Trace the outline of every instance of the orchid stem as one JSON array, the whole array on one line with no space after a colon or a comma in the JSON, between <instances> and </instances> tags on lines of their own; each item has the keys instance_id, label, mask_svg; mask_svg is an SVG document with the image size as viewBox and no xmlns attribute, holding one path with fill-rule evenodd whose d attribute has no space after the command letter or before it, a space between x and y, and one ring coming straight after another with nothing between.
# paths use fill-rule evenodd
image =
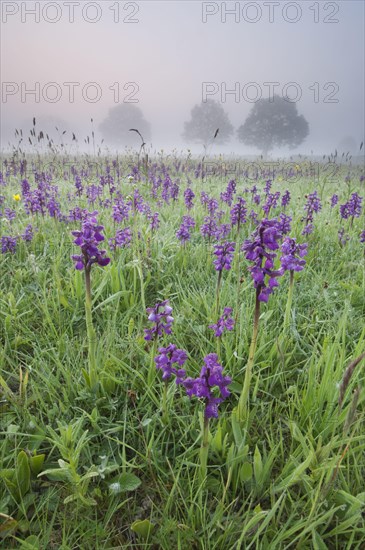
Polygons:
<instances>
[{"instance_id":1,"label":"orchid stem","mask_svg":"<svg viewBox=\"0 0 365 550\"><path fill-rule=\"evenodd\" d=\"M168 380L165 380L164 383L163 397L162 406L162 421L164 425L168 424L168 419L167 402L168 382Z\"/></svg>"},{"instance_id":2,"label":"orchid stem","mask_svg":"<svg viewBox=\"0 0 365 550\"><path fill-rule=\"evenodd\" d=\"M201 483L204 483L207 473L207 466L209 447L209 418L204 417L203 429L202 436L202 442L200 450L200 479Z\"/></svg>"},{"instance_id":3,"label":"orchid stem","mask_svg":"<svg viewBox=\"0 0 365 550\"><path fill-rule=\"evenodd\" d=\"M85 271L85 285L86 289L85 300L85 306L86 322L88 342L88 365L89 369L88 373L89 379L89 387L91 390L95 390L97 382L96 348L96 335L92 320L92 308L91 285L91 268L86 266Z\"/></svg>"},{"instance_id":4,"label":"orchid stem","mask_svg":"<svg viewBox=\"0 0 365 550\"><path fill-rule=\"evenodd\" d=\"M222 278L222 271L219 271L218 275L216 291L216 313L217 319L219 316L219 310L220 294L220 290Z\"/></svg>"},{"instance_id":5,"label":"orchid stem","mask_svg":"<svg viewBox=\"0 0 365 550\"><path fill-rule=\"evenodd\" d=\"M156 355L157 349L157 338L155 338L153 342L153 346L152 346L150 363L149 370L147 378L148 382L148 385L151 386L153 382L155 375L155 362L154 360Z\"/></svg>"},{"instance_id":6,"label":"orchid stem","mask_svg":"<svg viewBox=\"0 0 365 550\"><path fill-rule=\"evenodd\" d=\"M283 328L285 333L289 327L290 323L290 318L292 302L293 297L294 279L294 271L290 269L290 278L288 294L286 307L284 319L284 326Z\"/></svg>"},{"instance_id":7,"label":"orchid stem","mask_svg":"<svg viewBox=\"0 0 365 550\"><path fill-rule=\"evenodd\" d=\"M254 317L252 338L250 347L249 354L245 375L243 388L239 399L238 410L238 420L241 421L247 417L248 409L249 392L255 355L259 325L260 309L260 302L259 297L260 291L259 287L256 291L256 296Z\"/></svg>"}]
</instances>

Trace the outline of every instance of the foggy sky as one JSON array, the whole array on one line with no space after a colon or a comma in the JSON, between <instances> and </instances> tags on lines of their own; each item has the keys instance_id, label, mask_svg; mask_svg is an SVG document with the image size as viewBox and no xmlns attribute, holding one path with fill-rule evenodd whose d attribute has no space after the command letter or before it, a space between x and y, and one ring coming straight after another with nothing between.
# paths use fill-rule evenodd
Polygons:
<instances>
[{"instance_id":1,"label":"foggy sky","mask_svg":"<svg viewBox=\"0 0 365 550\"><path fill-rule=\"evenodd\" d=\"M364 7L363 1L311 2L250 2L254 5L245 13L251 21L261 8L261 15L256 23L245 21L242 10L248 10L246 2L153 1L125 2L108 1L80 2L74 4L74 23L69 22L70 8L66 2L40 2L40 22L24 10L34 9L37 2L2 2L1 37L1 79L3 92L5 83L14 83L19 86L19 92L6 98L1 95L1 146L5 147L15 128L30 129L32 117L50 116L65 122L68 128L83 137L91 133L90 118L94 118L95 130L111 108L117 104L111 86L118 82L121 103L134 88L122 89L126 83L134 82L140 88L135 97L146 118L150 123L154 150L192 147L181 139L184 122L189 119L191 109L202 100L202 82L215 82L221 92L223 83L231 90L237 82L241 91L249 81L262 88L262 97L268 97L268 88L262 85L266 82L280 82L275 92L280 94L286 83L295 82L303 94L297 103L298 112L307 118L311 134L295 152L330 152L348 135L359 145L364 138ZM233 95L227 95L223 104L235 129L243 123L253 105L241 94L237 104ZM62 98L56 103L46 102L42 96L43 86L55 81L61 88ZM82 88L90 82L97 82L103 94L99 102L91 103L82 97ZM239 143L234 136L227 146L215 146L216 151L260 153ZM37 81L41 89L40 102L36 104L34 96L21 97L21 82L26 90L34 88ZM224 7L231 9L239 3L240 15L226 15L226 22L222 21ZM86 16L92 19L99 13L92 4L99 6L100 20L94 23L86 22L81 14L87 3ZM76 82L74 103L69 102L69 89L64 82ZM54 23L47 22L41 13L45 4L49 4L45 17L51 19L61 15L61 19ZM339 103L325 103L324 98L337 87L334 97ZM293 19L299 8L301 12L300 20L290 23L283 18ZM217 10L216 14L207 16L203 24L203 12ZM318 83L319 98L316 103L314 83ZM338 23L324 23L324 18L338 19ZM139 21L135 23L122 22L129 16ZM222 102L221 93L209 97ZM120 23L114 21L118 4ZM14 10L18 12L5 19L6 13ZM269 16L274 8L274 20L270 23ZM324 85L331 82L336 84L324 90ZM136 4L139 10L132 16Z\"/></svg>"}]
</instances>

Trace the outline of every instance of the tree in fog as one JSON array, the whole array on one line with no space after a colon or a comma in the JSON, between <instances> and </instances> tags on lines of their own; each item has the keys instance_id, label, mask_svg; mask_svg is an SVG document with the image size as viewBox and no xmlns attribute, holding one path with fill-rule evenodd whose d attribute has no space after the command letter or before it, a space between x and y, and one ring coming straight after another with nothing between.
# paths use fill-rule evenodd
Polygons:
<instances>
[{"instance_id":1,"label":"tree in fog","mask_svg":"<svg viewBox=\"0 0 365 550\"><path fill-rule=\"evenodd\" d=\"M291 149L298 147L305 139L309 133L309 126L304 116L298 114L296 104L288 99L275 95L270 99L262 99L254 104L245 122L238 129L237 133L239 141L249 146L253 146L261 150L264 157L275 147L282 147L287 146Z\"/></svg>"},{"instance_id":2,"label":"tree in fog","mask_svg":"<svg viewBox=\"0 0 365 550\"><path fill-rule=\"evenodd\" d=\"M228 116L221 105L213 100L209 100L193 107L190 120L184 123L184 128L183 137L185 141L198 143L202 144L205 148L214 141L219 144L223 144L227 142L233 133L233 127L229 120Z\"/></svg>"},{"instance_id":3,"label":"tree in fog","mask_svg":"<svg viewBox=\"0 0 365 550\"><path fill-rule=\"evenodd\" d=\"M146 143L151 139L150 125L146 120L140 108L135 105L128 103L123 103L110 109L108 115L100 125L99 128L107 144L121 147L128 146L140 147L140 141L136 133L129 130L133 129L137 129L142 135Z\"/></svg>"}]
</instances>

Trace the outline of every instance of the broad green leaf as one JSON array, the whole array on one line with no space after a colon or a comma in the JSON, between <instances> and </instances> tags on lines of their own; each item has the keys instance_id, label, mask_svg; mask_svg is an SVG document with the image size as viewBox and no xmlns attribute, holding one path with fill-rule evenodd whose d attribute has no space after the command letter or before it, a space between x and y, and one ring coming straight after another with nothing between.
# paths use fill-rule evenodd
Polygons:
<instances>
[{"instance_id":1,"label":"broad green leaf","mask_svg":"<svg viewBox=\"0 0 365 550\"><path fill-rule=\"evenodd\" d=\"M70 473L68 468L56 468L52 469L49 469L42 472L37 476L38 478L42 476L46 476L49 480L54 481L72 482L73 481L71 473Z\"/></svg>"},{"instance_id":2,"label":"broad green leaf","mask_svg":"<svg viewBox=\"0 0 365 550\"><path fill-rule=\"evenodd\" d=\"M22 450L18 455L17 459L16 478L19 489L20 494L22 497L29 491L30 485L30 470L28 458L27 454Z\"/></svg>"},{"instance_id":3,"label":"broad green leaf","mask_svg":"<svg viewBox=\"0 0 365 550\"><path fill-rule=\"evenodd\" d=\"M79 493L78 495L77 495L82 504L86 506L96 506L97 504L97 503L93 498L85 496Z\"/></svg>"},{"instance_id":4,"label":"broad green leaf","mask_svg":"<svg viewBox=\"0 0 365 550\"><path fill-rule=\"evenodd\" d=\"M232 429L235 442L238 447L244 442L245 438L245 433L241 428L239 421L237 419L237 409L235 408L232 413L231 416Z\"/></svg>"},{"instance_id":5,"label":"broad green leaf","mask_svg":"<svg viewBox=\"0 0 365 550\"><path fill-rule=\"evenodd\" d=\"M253 473L253 469L251 464L248 462L246 462L241 466L240 471L240 477L241 481L245 482L249 481L252 477Z\"/></svg>"},{"instance_id":6,"label":"broad green leaf","mask_svg":"<svg viewBox=\"0 0 365 550\"><path fill-rule=\"evenodd\" d=\"M129 491L133 491L137 489L141 484L141 480L138 477L131 473L122 473L121 475L116 478L115 482L119 483L120 487L120 492Z\"/></svg>"},{"instance_id":7,"label":"broad green leaf","mask_svg":"<svg viewBox=\"0 0 365 550\"><path fill-rule=\"evenodd\" d=\"M29 462L30 468L32 473L37 476L41 471L44 463L45 458L45 454L41 454L39 455L35 455L29 458Z\"/></svg>"},{"instance_id":8,"label":"broad green leaf","mask_svg":"<svg viewBox=\"0 0 365 550\"><path fill-rule=\"evenodd\" d=\"M216 451L216 452L221 453L223 449L223 429L220 421L219 420L217 427L216 432L210 443L211 448Z\"/></svg>"},{"instance_id":9,"label":"broad green leaf","mask_svg":"<svg viewBox=\"0 0 365 550\"><path fill-rule=\"evenodd\" d=\"M80 480L81 482L85 481L94 477L98 477L99 476L99 472L95 471L89 471L91 472L87 472L84 476L82 476Z\"/></svg>"},{"instance_id":10,"label":"broad green leaf","mask_svg":"<svg viewBox=\"0 0 365 550\"><path fill-rule=\"evenodd\" d=\"M17 485L13 480L6 478L4 478L4 482L8 490L16 502L19 502L20 498L20 494L19 489Z\"/></svg>"},{"instance_id":11,"label":"broad green leaf","mask_svg":"<svg viewBox=\"0 0 365 550\"><path fill-rule=\"evenodd\" d=\"M255 480L257 484L261 484L262 480L262 470L263 472L262 459L261 454L259 449L256 445L254 453L254 472Z\"/></svg>"},{"instance_id":12,"label":"broad green leaf","mask_svg":"<svg viewBox=\"0 0 365 550\"><path fill-rule=\"evenodd\" d=\"M14 468L11 469L4 469L0 470L0 478L4 479L5 480L7 479L14 482L15 470Z\"/></svg>"},{"instance_id":13,"label":"broad green leaf","mask_svg":"<svg viewBox=\"0 0 365 550\"><path fill-rule=\"evenodd\" d=\"M28 537L23 541L22 541L18 539L17 540L20 544L20 548L24 550L40 550L41 547L40 542L38 537L34 535L31 535Z\"/></svg>"},{"instance_id":14,"label":"broad green leaf","mask_svg":"<svg viewBox=\"0 0 365 550\"><path fill-rule=\"evenodd\" d=\"M147 539L153 530L154 529L154 525L147 519L143 520L138 520L134 522L131 526L131 530L133 531L139 536L145 540Z\"/></svg>"}]
</instances>

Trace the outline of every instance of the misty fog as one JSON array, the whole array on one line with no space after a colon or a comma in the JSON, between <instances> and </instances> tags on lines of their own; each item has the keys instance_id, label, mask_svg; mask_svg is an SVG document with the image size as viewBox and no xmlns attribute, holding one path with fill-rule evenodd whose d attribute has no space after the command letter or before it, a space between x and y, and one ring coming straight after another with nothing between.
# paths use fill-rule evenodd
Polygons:
<instances>
[{"instance_id":1,"label":"misty fog","mask_svg":"<svg viewBox=\"0 0 365 550\"><path fill-rule=\"evenodd\" d=\"M309 124L309 135L301 145L291 152L286 148L273 150L272 155L329 153L338 147L357 155L364 133L364 3L358 0L329 2L201 2L195 1L81 2L1 2L1 150L7 150L9 142L15 143L14 130L22 128L25 142L35 116L38 130L45 130L56 141L71 141L74 131L81 151L87 146L84 140L94 130L97 144L103 139L100 126L112 108L125 102L137 106L150 126L151 133L147 144L151 151L191 150L199 154L203 145L183 140L184 123L189 120L194 106L210 98L222 105L234 129L231 140L221 145L211 142L211 153L261 154L259 150L242 144L237 139L237 130L244 122L257 99L270 97L273 93L290 98ZM103 141L112 151L124 149ZM135 147L139 148L140 142L135 134Z\"/></svg>"}]
</instances>

